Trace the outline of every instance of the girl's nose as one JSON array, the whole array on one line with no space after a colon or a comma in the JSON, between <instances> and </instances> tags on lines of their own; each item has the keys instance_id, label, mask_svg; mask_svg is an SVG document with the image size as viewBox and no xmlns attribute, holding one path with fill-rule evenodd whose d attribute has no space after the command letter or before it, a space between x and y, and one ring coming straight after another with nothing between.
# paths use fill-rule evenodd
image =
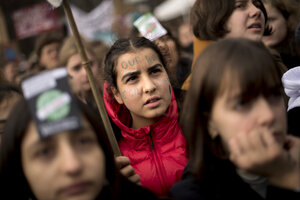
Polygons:
<instances>
[{"instance_id":1,"label":"girl's nose","mask_svg":"<svg viewBox=\"0 0 300 200\"><path fill-rule=\"evenodd\" d=\"M75 176L81 173L82 169L82 163L80 158L75 151L71 146L64 146L60 152L60 166L63 173L73 176Z\"/></svg>"},{"instance_id":2,"label":"girl's nose","mask_svg":"<svg viewBox=\"0 0 300 200\"><path fill-rule=\"evenodd\" d=\"M155 91L156 87L154 82L153 81L150 77L144 77L143 85L143 89L144 93L153 93L151 92Z\"/></svg>"},{"instance_id":3,"label":"girl's nose","mask_svg":"<svg viewBox=\"0 0 300 200\"><path fill-rule=\"evenodd\" d=\"M264 126L269 126L273 124L275 120L275 114L273 109L269 102L264 98L259 98L261 99L258 99L257 109L258 119L258 123Z\"/></svg>"},{"instance_id":4,"label":"girl's nose","mask_svg":"<svg viewBox=\"0 0 300 200\"><path fill-rule=\"evenodd\" d=\"M252 3L250 3L249 12L250 17L260 17L262 13L262 11Z\"/></svg>"}]
</instances>

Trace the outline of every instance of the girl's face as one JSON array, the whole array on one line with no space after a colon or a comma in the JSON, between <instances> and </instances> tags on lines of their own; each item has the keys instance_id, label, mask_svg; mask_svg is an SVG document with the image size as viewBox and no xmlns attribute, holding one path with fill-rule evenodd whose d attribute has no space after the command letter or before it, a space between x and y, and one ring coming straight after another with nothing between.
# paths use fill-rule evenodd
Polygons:
<instances>
[{"instance_id":1,"label":"girl's face","mask_svg":"<svg viewBox=\"0 0 300 200\"><path fill-rule=\"evenodd\" d=\"M283 16L278 9L274 7L269 4L265 4L265 7L267 11L268 15L268 24L272 27L272 31L271 35L263 37L263 41L266 46L273 47L277 45L284 40L287 35L287 22Z\"/></svg>"},{"instance_id":2,"label":"girl's face","mask_svg":"<svg viewBox=\"0 0 300 200\"><path fill-rule=\"evenodd\" d=\"M252 133L257 134L268 132L272 134L279 143L283 145L287 129L286 124L286 111L283 99L280 93L276 87L268 96L260 95L253 99L247 101L241 100L241 92L238 88L234 88L223 92L223 94L218 96L213 104L211 116L209 124L209 133L213 138L219 135L223 142L225 148L228 152L228 143L230 139L242 134L248 134Z\"/></svg>"},{"instance_id":3,"label":"girl's face","mask_svg":"<svg viewBox=\"0 0 300 200\"><path fill-rule=\"evenodd\" d=\"M59 60L58 55L60 44L57 42L55 42L44 46L42 49L40 57L40 64L44 66L48 69L52 69L58 67L59 65Z\"/></svg>"},{"instance_id":4,"label":"girl's face","mask_svg":"<svg viewBox=\"0 0 300 200\"><path fill-rule=\"evenodd\" d=\"M158 46L161 52L163 52L168 68L169 72L177 73L177 65L179 57L178 55L178 51L176 45L176 44L169 36L165 36L165 37L155 40L156 45Z\"/></svg>"},{"instance_id":5,"label":"girl's face","mask_svg":"<svg viewBox=\"0 0 300 200\"><path fill-rule=\"evenodd\" d=\"M67 69L68 73L71 77L72 87L75 91L73 92L86 92L91 90L91 86L90 86L86 72L82 64L80 63L82 63L81 59L80 54L73 54L68 60L67 65ZM90 60L92 60L92 63L91 68L93 75L97 78L99 71L98 73L98 68L97 63L95 60L94 61L88 52L87 54Z\"/></svg>"},{"instance_id":6,"label":"girl's face","mask_svg":"<svg viewBox=\"0 0 300 200\"><path fill-rule=\"evenodd\" d=\"M37 199L50 200L67 200L71 199L82 200L91 200L96 198L102 188L105 177L105 155L98 142L94 132L86 120L83 120L83 130L76 132L62 132L52 136L44 140L40 140L36 127L32 121L21 144L21 155L23 170L26 178L33 192Z\"/></svg>"},{"instance_id":7,"label":"girl's face","mask_svg":"<svg viewBox=\"0 0 300 200\"><path fill-rule=\"evenodd\" d=\"M119 57L116 67L116 71L117 75L116 79L118 90L113 88L114 96L118 103L123 104L127 107L131 114L133 120L132 127L136 129L155 123L159 117L160 117L165 113L171 102L171 86L165 69L155 51L149 48L144 48L137 51L124 54Z\"/></svg>"},{"instance_id":8,"label":"girl's face","mask_svg":"<svg viewBox=\"0 0 300 200\"><path fill-rule=\"evenodd\" d=\"M226 26L229 32L223 37L226 38L235 38L239 37L246 38L257 41L261 41L265 28L265 19L263 13L258 7L258 5L262 3L256 0L236 0L235 3L235 9L232 13L227 22Z\"/></svg>"}]
</instances>

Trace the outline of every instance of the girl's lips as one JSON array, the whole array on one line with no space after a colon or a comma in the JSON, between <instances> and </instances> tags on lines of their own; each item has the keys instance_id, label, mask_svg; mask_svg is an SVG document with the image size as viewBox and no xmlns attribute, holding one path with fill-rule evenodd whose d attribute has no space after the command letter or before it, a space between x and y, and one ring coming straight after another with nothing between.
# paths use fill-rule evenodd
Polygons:
<instances>
[{"instance_id":1,"label":"girl's lips","mask_svg":"<svg viewBox=\"0 0 300 200\"><path fill-rule=\"evenodd\" d=\"M248 29L255 31L262 31L262 24L258 22L256 23L254 23L249 26L248 25Z\"/></svg>"},{"instance_id":2,"label":"girl's lips","mask_svg":"<svg viewBox=\"0 0 300 200\"><path fill-rule=\"evenodd\" d=\"M77 183L64 187L59 190L59 193L62 193L68 196L72 196L80 194L85 192L91 184L91 182L81 182Z\"/></svg>"},{"instance_id":3,"label":"girl's lips","mask_svg":"<svg viewBox=\"0 0 300 200\"><path fill-rule=\"evenodd\" d=\"M159 105L161 102L161 98L154 98L147 100L147 101L144 105L147 107L151 108L155 108L155 107L159 106Z\"/></svg>"}]
</instances>

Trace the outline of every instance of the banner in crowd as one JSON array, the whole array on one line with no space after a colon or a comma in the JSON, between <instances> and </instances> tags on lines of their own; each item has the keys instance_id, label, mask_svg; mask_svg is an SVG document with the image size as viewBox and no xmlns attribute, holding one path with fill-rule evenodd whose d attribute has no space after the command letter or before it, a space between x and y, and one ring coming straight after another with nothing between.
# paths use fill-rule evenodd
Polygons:
<instances>
[{"instance_id":1,"label":"banner in crowd","mask_svg":"<svg viewBox=\"0 0 300 200\"><path fill-rule=\"evenodd\" d=\"M12 13L12 18L14 25L16 33L18 39L22 39L33 36L37 35L43 32L52 30L57 29L60 27L59 18L58 12L47 2L46 1L41 3L35 4L31 6L20 9L17 10Z\"/></svg>"},{"instance_id":2,"label":"banner in crowd","mask_svg":"<svg viewBox=\"0 0 300 200\"><path fill-rule=\"evenodd\" d=\"M96 35L102 32L106 32L110 31L112 26L113 20L113 14L114 10L113 1L109 0L106 0L101 3L98 6L88 13L73 5L71 5L72 12L80 33L86 38L90 39L94 39Z\"/></svg>"}]
</instances>

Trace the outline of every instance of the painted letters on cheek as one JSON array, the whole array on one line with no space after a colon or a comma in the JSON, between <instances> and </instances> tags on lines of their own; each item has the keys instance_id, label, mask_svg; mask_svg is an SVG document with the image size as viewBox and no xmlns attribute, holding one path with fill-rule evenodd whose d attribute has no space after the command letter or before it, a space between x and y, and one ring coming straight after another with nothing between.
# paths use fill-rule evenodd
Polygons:
<instances>
[{"instance_id":1,"label":"painted letters on cheek","mask_svg":"<svg viewBox=\"0 0 300 200\"><path fill-rule=\"evenodd\" d=\"M124 101L126 99L129 98L127 97L132 98L141 94L141 92L139 92L138 88L131 88L133 89L123 90L121 93L121 95Z\"/></svg>"}]
</instances>

